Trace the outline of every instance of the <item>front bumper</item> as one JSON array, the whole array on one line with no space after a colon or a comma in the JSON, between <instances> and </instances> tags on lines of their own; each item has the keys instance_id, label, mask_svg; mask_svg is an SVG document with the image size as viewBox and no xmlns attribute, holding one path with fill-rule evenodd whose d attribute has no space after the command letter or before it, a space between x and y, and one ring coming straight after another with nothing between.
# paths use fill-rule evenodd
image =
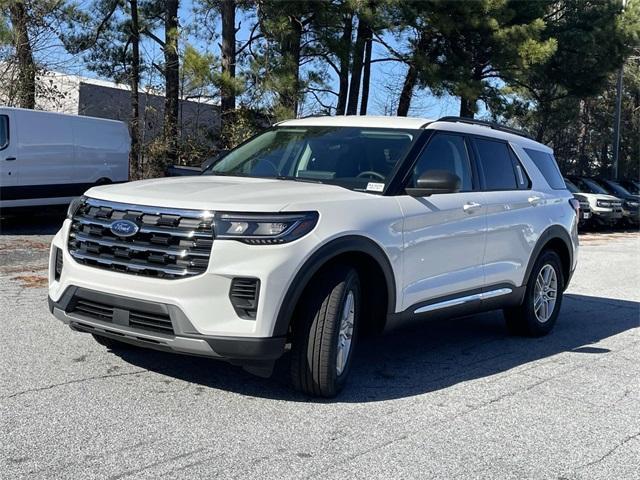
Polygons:
<instances>
[{"instance_id":1,"label":"front bumper","mask_svg":"<svg viewBox=\"0 0 640 480\"><path fill-rule=\"evenodd\" d=\"M57 318L75 330L103 336L138 346L164 351L217 358L239 364L275 360L283 354L286 341L285 337L267 337L263 338L249 337L212 336L199 334L181 310L174 305L156 303L72 286L67 288L58 301L54 301L49 296L49 310ZM141 315L161 315L169 319L172 331L155 331L130 325L129 321L131 312ZM92 304L111 307L113 312L111 317L104 316L96 309L97 315L74 309L74 306L79 299Z\"/></svg>"},{"instance_id":2,"label":"front bumper","mask_svg":"<svg viewBox=\"0 0 640 480\"><path fill-rule=\"evenodd\" d=\"M57 303L68 288L77 287L121 297L134 297L142 301L173 306L184 314L194 328L194 333L209 337L256 338L267 338L285 335L286 331L276 331L276 321L286 293L296 273L317 241L312 233L295 242L283 245L265 246L253 246L230 240L214 241L209 266L205 273L183 279L167 280L123 273L80 264L70 255L67 245L70 223L67 219L53 240L49 264L49 296ZM259 300L255 318L244 318L239 315L229 297L234 278L246 278L259 279ZM62 252L63 268L58 278L54 277L55 247Z\"/></svg>"},{"instance_id":3,"label":"front bumper","mask_svg":"<svg viewBox=\"0 0 640 480\"><path fill-rule=\"evenodd\" d=\"M612 209L604 208L592 208L591 210L593 218L596 220L607 223L614 223L620 221L623 217L623 212L622 208L616 208Z\"/></svg>"},{"instance_id":4,"label":"front bumper","mask_svg":"<svg viewBox=\"0 0 640 480\"><path fill-rule=\"evenodd\" d=\"M635 224L640 224L640 210L638 209L629 209L625 208L623 211L624 218L630 223Z\"/></svg>"}]
</instances>

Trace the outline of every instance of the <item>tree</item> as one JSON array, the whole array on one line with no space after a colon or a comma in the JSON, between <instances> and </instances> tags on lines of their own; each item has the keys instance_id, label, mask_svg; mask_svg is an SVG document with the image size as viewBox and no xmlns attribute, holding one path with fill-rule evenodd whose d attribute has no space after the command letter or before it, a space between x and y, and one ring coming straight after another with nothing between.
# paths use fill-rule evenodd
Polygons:
<instances>
[{"instance_id":1,"label":"tree","mask_svg":"<svg viewBox=\"0 0 640 480\"><path fill-rule=\"evenodd\" d=\"M301 95L304 88L304 83L301 79L301 63L304 51L303 38L309 34L311 24L316 18L317 10L327 8L324 3L311 0L295 1L272 2L264 1L259 2L258 18L260 30L267 42L263 59L268 65L266 72L268 76L265 80L268 85L277 95L277 117L289 118L297 116Z\"/></svg>"},{"instance_id":2,"label":"tree","mask_svg":"<svg viewBox=\"0 0 640 480\"><path fill-rule=\"evenodd\" d=\"M2 19L0 26L0 43L6 47L2 60L3 66L3 82L9 83L3 86L5 100L10 104L32 109L36 107L36 100L38 96L50 98L59 92L50 89L41 82L37 82L37 75L47 67L46 51L50 49L52 44L61 34L61 24L65 21L74 21L75 5L71 0L0 0L0 12Z\"/></svg>"},{"instance_id":3,"label":"tree","mask_svg":"<svg viewBox=\"0 0 640 480\"><path fill-rule=\"evenodd\" d=\"M63 36L65 47L72 54L84 54L85 63L89 69L118 82L127 84L130 88L130 109L129 128L131 141L130 156L130 178L135 179L143 178L140 102L140 77L143 67L140 54L141 30L140 8L138 0L96 0L89 11L84 11L77 21L73 23L74 27Z\"/></svg>"},{"instance_id":4,"label":"tree","mask_svg":"<svg viewBox=\"0 0 640 480\"><path fill-rule=\"evenodd\" d=\"M28 29L29 20L27 10L23 1L9 1L8 6L12 26L14 33L14 43L18 60L18 98L19 106L23 108L34 109L35 107L36 83L35 79L36 75L36 67L33 56Z\"/></svg>"},{"instance_id":5,"label":"tree","mask_svg":"<svg viewBox=\"0 0 640 480\"><path fill-rule=\"evenodd\" d=\"M441 53L438 63L438 87L460 98L460 116L473 117L477 110L477 100L492 101L500 94L496 86L497 81L508 81L519 72L546 61L554 52L557 45L554 38L544 38L545 23L544 15L551 0L526 2L503 0L481 0L472 2L444 1L431 3L430 24L437 36L443 40Z\"/></svg>"},{"instance_id":6,"label":"tree","mask_svg":"<svg viewBox=\"0 0 640 480\"><path fill-rule=\"evenodd\" d=\"M164 53L165 63L164 67L165 83L165 96L164 119L163 129L166 148L166 163L175 163L178 157L178 128L179 106L179 70L180 66L178 48L179 27L178 16L179 0L165 0L164 27L165 34L164 49Z\"/></svg>"},{"instance_id":7,"label":"tree","mask_svg":"<svg viewBox=\"0 0 640 480\"><path fill-rule=\"evenodd\" d=\"M357 110L360 91L360 87L365 56L365 46L371 39L371 29L368 24L364 10L358 12L358 25L355 44L353 51L353 58L351 68L351 77L346 110L346 115L353 115L357 114Z\"/></svg>"},{"instance_id":8,"label":"tree","mask_svg":"<svg viewBox=\"0 0 640 480\"><path fill-rule=\"evenodd\" d=\"M140 110L139 105L140 65L141 65L139 48L140 44L140 28L138 6L137 0L130 0L130 5L131 17L129 43L131 44L132 50L130 76L131 100L131 115L129 125L131 141L130 158L130 177L137 179L143 177L141 154Z\"/></svg>"}]
</instances>

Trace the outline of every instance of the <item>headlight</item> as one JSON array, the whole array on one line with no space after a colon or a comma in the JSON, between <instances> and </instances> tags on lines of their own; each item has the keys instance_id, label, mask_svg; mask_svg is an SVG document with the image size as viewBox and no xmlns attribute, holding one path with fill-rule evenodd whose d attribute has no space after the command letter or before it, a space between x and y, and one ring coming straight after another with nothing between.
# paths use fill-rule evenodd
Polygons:
<instances>
[{"instance_id":1,"label":"headlight","mask_svg":"<svg viewBox=\"0 0 640 480\"><path fill-rule=\"evenodd\" d=\"M85 196L81 196L76 198L70 203L70 204L67 211L67 218L70 219L73 217L82 204L86 201L87 197Z\"/></svg>"},{"instance_id":2,"label":"headlight","mask_svg":"<svg viewBox=\"0 0 640 480\"><path fill-rule=\"evenodd\" d=\"M597 202L596 203L598 207L606 208L610 208L611 207L611 203L610 201L602 200L597 200Z\"/></svg>"},{"instance_id":3,"label":"headlight","mask_svg":"<svg viewBox=\"0 0 640 480\"><path fill-rule=\"evenodd\" d=\"M635 201L630 201L626 202L626 205L631 208L638 208L639 206L639 202Z\"/></svg>"},{"instance_id":4,"label":"headlight","mask_svg":"<svg viewBox=\"0 0 640 480\"><path fill-rule=\"evenodd\" d=\"M287 243L298 239L309 233L316 226L319 216L317 212L309 212L274 214L251 214L228 212L217 212L214 219L215 225L215 239L231 239L254 245L267 245Z\"/></svg>"}]
</instances>

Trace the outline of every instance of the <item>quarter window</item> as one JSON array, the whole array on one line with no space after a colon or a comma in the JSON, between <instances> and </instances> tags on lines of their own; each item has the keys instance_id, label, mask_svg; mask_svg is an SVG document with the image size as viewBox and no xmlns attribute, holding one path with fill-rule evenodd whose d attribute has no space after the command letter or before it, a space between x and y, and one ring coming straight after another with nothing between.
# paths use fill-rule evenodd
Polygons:
<instances>
[{"instance_id":1,"label":"quarter window","mask_svg":"<svg viewBox=\"0 0 640 480\"><path fill-rule=\"evenodd\" d=\"M528 182L521 166L519 174L522 179L519 181L516 174L513 157L507 144L502 142L483 139L475 139L475 144L477 148L487 190L513 190L525 187L522 182Z\"/></svg>"},{"instance_id":2,"label":"quarter window","mask_svg":"<svg viewBox=\"0 0 640 480\"><path fill-rule=\"evenodd\" d=\"M0 115L0 149L3 149L7 147L9 143L9 121L7 115Z\"/></svg>"},{"instance_id":3,"label":"quarter window","mask_svg":"<svg viewBox=\"0 0 640 480\"><path fill-rule=\"evenodd\" d=\"M444 134L436 134L429 143L420 155L414 168L411 182L411 186L415 187L418 179L425 171L432 170L443 170L457 175L461 181L461 191L471 191L473 188L471 170L471 165L464 138L458 135Z\"/></svg>"},{"instance_id":4,"label":"quarter window","mask_svg":"<svg viewBox=\"0 0 640 480\"><path fill-rule=\"evenodd\" d=\"M552 154L537 150L525 148L525 151L545 178L550 187L557 190L564 190L566 187L556 162Z\"/></svg>"}]
</instances>

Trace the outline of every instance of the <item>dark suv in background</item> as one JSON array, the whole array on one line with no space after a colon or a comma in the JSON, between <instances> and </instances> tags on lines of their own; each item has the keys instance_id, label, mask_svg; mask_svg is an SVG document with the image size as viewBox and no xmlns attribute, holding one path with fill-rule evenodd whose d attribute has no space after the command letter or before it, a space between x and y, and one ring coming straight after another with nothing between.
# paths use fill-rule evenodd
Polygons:
<instances>
[{"instance_id":1,"label":"dark suv in background","mask_svg":"<svg viewBox=\"0 0 640 480\"><path fill-rule=\"evenodd\" d=\"M640 195L632 193L623 186L620 182L608 179L596 178L598 179L591 179L596 182L608 193L622 200L623 216L623 221L628 224L633 225L640 225L640 212L639 207Z\"/></svg>"}]
</instances>

